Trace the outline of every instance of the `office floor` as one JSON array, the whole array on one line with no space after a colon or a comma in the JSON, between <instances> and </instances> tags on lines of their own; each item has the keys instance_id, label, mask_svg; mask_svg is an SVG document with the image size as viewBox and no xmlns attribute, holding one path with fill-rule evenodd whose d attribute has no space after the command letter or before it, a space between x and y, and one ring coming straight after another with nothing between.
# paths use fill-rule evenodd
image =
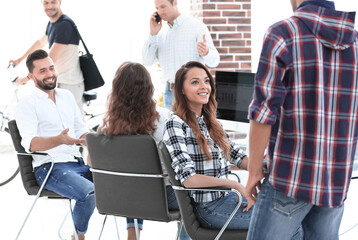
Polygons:
<instances>
[{"instance_id":1,"label":"office floor","mask_svg":"<svg viewBox=\"0 0 358 240\"><path fill-rule=\"evenodd\" d=\"M17 176L13 181L4 186L0 187L0 239L15 239L18 230L26 214L32 203L34 197L28 196L22 186L20 176ZM27 239L46 240L59 239L57 235L57 230L68 210L68 202L64 200L55 200L39 199L19 239ZM358 180L352 180L347 200L345 204L345 211L339 234L345 233L340 236L340 240L352 240L357 239L358 233L358 225L354 228L346 233L345 232L358 223ZM159 240L175 239L176 229L176 223L162 223L150 221L144 221L144 229L141 235L141 239L146 240L150 240L154 239ZM103 216L95 212L90 222L86 240L98 239L99 234L103 223ZM109 217L104 230L102 239L109 240L116 239L116 232L113 217ZM0 159L3 161L17 161L15 153L11 151L5 151L5 146L0 146ZM120 238L127 239L125 218L118 217L117 220L119 230ZM65 239L69 239L72 233L72 229L70 219L68 218L62 231L62 235ZM244 170L239 173L245 185L247 174Z\"/></svg>"}]
</instances>

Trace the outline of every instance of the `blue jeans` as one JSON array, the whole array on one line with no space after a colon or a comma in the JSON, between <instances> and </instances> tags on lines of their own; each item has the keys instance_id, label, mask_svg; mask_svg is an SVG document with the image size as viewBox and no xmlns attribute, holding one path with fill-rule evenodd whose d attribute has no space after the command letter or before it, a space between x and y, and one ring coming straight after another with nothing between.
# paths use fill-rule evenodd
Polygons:
<instances>
[{"instance_id":1,"label":"blue jeans","mask_svg":"<svg viewBox=\"0 0 358 240\"><path fill-rule=\"evenodd\" d=\"M131 227L135 228L133 227L135 227L134 220L133 218L127 218L127 229ZM139 229L143 229L143 219L137 219L138 227Z\"/></svg>"},{"instance_id":2,"label":"blue jeans","mask_svg":"<svg viewBox=\"0 0 358 240\"><path fill-rule=\"evenodd\" d=\"M167 194L168 206L169 210L179 210L179 208L174 191L172 187L171 186L167 186L166 188ZM191 239L187 234L185 230L184 225L183 225L181 229L181 232L179 238L181 240L189 240ZM180 225L180 223L178 223L178 228Z\"/></svg>"},{"instance_id":3,"label":"blue jeans","mask_svg":"<svg viewBox=\"0 0 358 240\"><path fill-rule=\"evenodd\" d=\"M343 215L344 205L334 208L321 207L291 198L279 191L266 180L265 180L257 199L251 221L247 240L268 239L282 240L291 239L297 239L334 240L339 239L338 234L341 221Z\"/></svg>"},{"instance_id":4,"label":"blue jeans","mask_svg":"<svg viewBox=\"0 0 358 240\"><path fill-rule=\"evenodd\" d=\"M83 159L79 157L78 162L55 163L52 171L44 188L57 193L63 196L76 201L73 211L73 218L78 234L85 234L87 230L89 220L95 208L94 187L91 173L88 166L83 164ZM37 182L41 187L52 163L46 163L34 169Z\"/></svg>"},{"instance_id":5,"label":"blue jeans","mask_svg":"<svg viewBox=\"0 0 358 240\"><path fill-rule=\"evenodd\" d=\"M164 107L168 109L171 109L173 102L173 92L171 88L170 90L170 86L169 82L167 82L165 88L163 97L164 101Z\"/></svg>"},{"instance_id":6,"label":"blue jeans","mask_svg":"<svg viewBox=\"0 0 358 240\"><path fill-rule=\"evenodd\" d=\"M194 203L195 214L196 214L198 220L203 227L213 229L221 229L237 205L237 195L233 192L223 197L210 202ZM251 217L252 211L252 207L248 212L243 212L244 208L242 204L232 219L227 227L227 229L235 230L240 229L248 229ZM245 198L242 202L246 203Z\"/></svg>"}]
</instances>

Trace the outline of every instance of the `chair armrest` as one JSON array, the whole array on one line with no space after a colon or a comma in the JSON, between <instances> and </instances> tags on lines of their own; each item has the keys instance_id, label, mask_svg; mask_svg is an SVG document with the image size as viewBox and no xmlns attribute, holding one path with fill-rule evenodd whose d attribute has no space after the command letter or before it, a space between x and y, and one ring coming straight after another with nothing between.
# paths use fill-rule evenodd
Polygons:
<instances>
[{"instance_id":1,"label":"chair armrest","mask_svg":"<svg viewBox=\"0 0 358 240\"><path fill-rule=\"evenodd\" d=\"M115 171L111 171L99 169L94 168L90 168L90 171L96 173L111 175L123 176L130 177L135 177L152 178L165 178L169 175L165 174L152 174L134 173L123 172Z\"/></svg>"},{"instance_id":2,"label":"chair armrest","mask_svg":"<svg viewBox=\"0 0 358 240\"><path fill-rule=\"evenodd\" d=\"M238 183L241 183L240 177L235 173L234 173L230 171L229 174L235 176L237 179Z\"/></svg>"},{"instance_id":3,"label":"chair armrest","mask_svg":"<svg viewBox=\"0 0 358 240\"><path fill-rule=\"evenodd\" d=\"M242 196L236 189L232 189L232 188L217 186L219 187L214 187L196 188L188 188L181 186L173 186L172 184L172 188L175 190L184 191L214 191L223 192L221 191L229 192L233 192L237 195L239 200L238 205L238 206L235 212L236 212L238 208L242 203Z\"/></svg>"},{"instance_id":4,"label":"chair armrest","mask_svg":"<svg viewBox=\"0 0 358 240\"><path fill-rule=\"evenodd\" d=\"M233 189L226 187L203 187L201 188L187 188L185 189L191 190L195 190L199 189L205 191L210 191L214 190L215 192L215 190L222 191L230 191Z\"/></svg>"},{"instance_id":5,"label":"chair armrest","mask_svg":"<svg viewBox=\"0 0 358 240\"><path fill-rule=\"evenodd\" d=\"M188 188L181 186L173 186L171 187L175 190L186 191L220 191L231 192L235 192L236 194L239 198L239 204L240 206L242 201L242 197L241 195L236 189L232 189L232 188L217 186L219 187L213 187L195 188Z\"/></svg>"},{"instance_id":6,"label":"chair armrest","mask_svg":"<svg viewBox=\"0 0 358 240\"><path fill-rule=\"evenodd\" d=\"M50 155L48 153L36 152L26 153L28 152L17 152L18 155L25 155L29 156L38 155L45 156Z\"/></svg>"},{"instance_id":7,"label":"chair armrest","mask_svg":"<svg viewBox=\"0 0 358 240\"><path fill-rule=\"evenodd\" d=\"M238 210L242 203L242 197L240 193L235 189L230 188L226 187L214 187L196 188L186 188L182 186L173 186L171 187L175 190L186 191L194 190L203 191L222 191L235 192L235 193L238 197L239 200L237 205L233 211L230 215L228 219L223 226L217 235L215 239L215 240L219 239L222 234L225 230L228 225Z\"/></svg>"}]
</instances>

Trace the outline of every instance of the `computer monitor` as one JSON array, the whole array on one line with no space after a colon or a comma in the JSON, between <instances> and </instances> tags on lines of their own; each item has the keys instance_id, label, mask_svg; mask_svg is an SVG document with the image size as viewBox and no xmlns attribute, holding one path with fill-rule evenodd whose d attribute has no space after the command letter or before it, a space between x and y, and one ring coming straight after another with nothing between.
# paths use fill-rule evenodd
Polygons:
<instances>
[{"instance_id":1,"label":"computer monitor","mask_svg":"<svg viewBox=\"0 0 358 240\"><path fill-rule=\"evenodd\" d=\"M243 122L249 123L248 116L248 107L251 102L254 88L254 79L255 75L254 73L240 72L234 72L216 71L215 77L216 79L216 99L218 104L217 113L217 117L220 119Z\"/></svg>"}]
</instances>

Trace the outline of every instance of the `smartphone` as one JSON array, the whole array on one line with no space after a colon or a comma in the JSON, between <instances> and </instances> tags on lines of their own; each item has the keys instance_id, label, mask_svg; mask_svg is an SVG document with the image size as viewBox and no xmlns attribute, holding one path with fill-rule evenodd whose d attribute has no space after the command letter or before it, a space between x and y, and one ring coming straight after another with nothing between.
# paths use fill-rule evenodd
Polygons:
<instances>
[{"instance_id":1,"label":"smartphone","mask_svg":"<svg viewBox=\"0 0 358 240\"><path fill-rule=\"evenodd\" d=\"M161 20L161 18L157 12L155 16L155 20L158 24Z\"/></svg>"}]
</instances>

